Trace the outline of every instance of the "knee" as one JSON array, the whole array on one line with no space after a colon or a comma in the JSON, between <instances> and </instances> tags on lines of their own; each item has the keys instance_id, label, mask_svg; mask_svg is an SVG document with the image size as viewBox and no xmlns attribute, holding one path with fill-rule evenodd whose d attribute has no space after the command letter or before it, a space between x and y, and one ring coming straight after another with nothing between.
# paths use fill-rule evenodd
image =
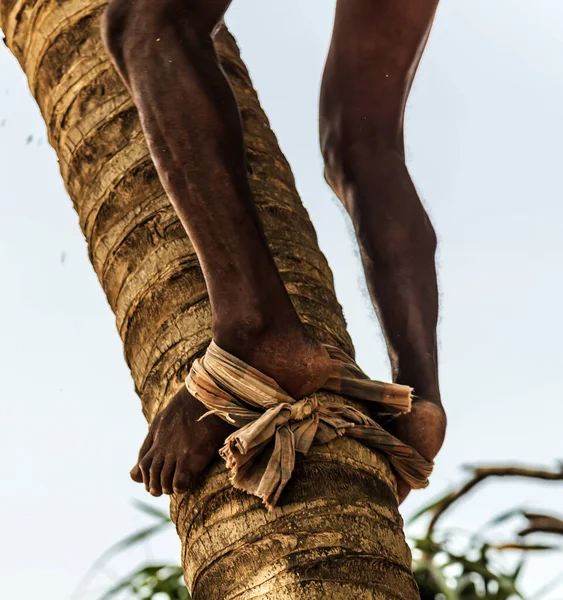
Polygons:
<instances>
[{"instance_id":1,"label":"knee","mask_svg":"<svg viewBox=\"0 0 563 600\"><path fill-rule=\"evenodd\" d=\"M368 86L358 84L356 80L365 78L365 74L356 73L351 80L340 72L327 74L327 66L321 87L319 115L321 146L325 160L331 155L337 156L347 152L350 147L369 144L373 150L382 151L397 150L403 152L403 130L405 98L404 92L399 85L390 86L373 83Z\"/></svg>"},{"instance_id":2,"label":"knee","mask_svg":"<svg viewBox=\"0 0 563 600\"><path fill-rule=\"evenodd\" d=\"M395 171L404 168L405 159L402 127L402 123L387 117L372 106L369 119L363 117L357 111L350 115L348 109L344 109L339 113L328 118L325 114L320 123L320 142L325 170L325 179L342 200L349 195L349 191L358 181L367 178L371 180L375 177L374 169L381 172L382 178L386 172L384 165L388 165Z\"/></svg>"},{"instance_id":3,"label":"knee","mask_svg":"<svg viewBox=\"0 0 563 600\"><path fill-rule=\"evenodd\" d=\"M369 131L358 128L354 123L343 121L321 125L321 151L324 162L324 175L326 181L343 203L348 212L352 212L355 197L362 194L361 188L368 187L374 193L383 191L376 188L389 186L389 180L395 177L398 181L404 179L406 167L403 147L397 138L389 134L389 130L384 126L380 129L372 125ZM383 203L386 194L378 193Z\"/></svg>"}]
</instances>

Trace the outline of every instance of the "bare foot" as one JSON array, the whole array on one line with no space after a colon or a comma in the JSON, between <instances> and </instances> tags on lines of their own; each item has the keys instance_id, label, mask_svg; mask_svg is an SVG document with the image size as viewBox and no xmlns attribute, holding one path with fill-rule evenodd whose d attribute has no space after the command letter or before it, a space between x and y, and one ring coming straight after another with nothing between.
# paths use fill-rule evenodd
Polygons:
<instances>
[{"instance_id":1,"label":"bare foot","mask_svg":"<svg viewBox=\"0 0 563 600\"><path fill-rule=\"evenodd\" d=\"M388 430L400 440L414 448L425 458L430 461L436 457L444 441L447 421L445 412L441 404L423 400L418 400L413 403L411 412L395 419L387 426ZM411 491L410 486L398 476L397 483L399 503L403 502Z\"/></svg>"},{"instance_id":2,"label":"bare foot","mask_svg":"<svg viewBox=\"0 0 563 600\"><path fill-rule=\"evenodd\" d=\"M193 398L183 386L169 405L156 416L150 426L148 434L140 450L138 461L131 473L132 479L139 483L144 483L147 490L154 496L187 492L198 475L217 457L219 449L233 430L231 426L216 416L211 416L199 421L198 420L207 410L200 402Z\"/></svg>"},{"instance_id":3,"label":"bare foot","mask_svg":"<svg viewBox=\"0 0 563 600\"><path fill-rule=\"evenodd\" d=\"M233 427L214 415L198 421L207 410L203 405L189 394L186 388L182 387L170 404L155 417L139 453L138 461L130 474L134 481L145 484L146 489L154 496L186 492L194 481L216 456L228 435L234 431ZM330 359L324 347L308 335L300 323L297 327L285 327L280 331L272 327L260 333L249 331L239 327L231 329L229 334L215 336L219 346L276 380L281 387L295 398L306 396L320 388L330 374Z\"/></svg>"}]
</instances>

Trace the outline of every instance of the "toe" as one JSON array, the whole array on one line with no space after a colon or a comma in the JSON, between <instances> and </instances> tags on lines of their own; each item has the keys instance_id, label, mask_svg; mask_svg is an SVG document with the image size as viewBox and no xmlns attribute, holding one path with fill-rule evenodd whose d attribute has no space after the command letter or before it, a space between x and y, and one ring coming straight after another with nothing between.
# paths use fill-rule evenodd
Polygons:
<instances>
[{"instance_id":1,"label":"toe","mask_svg":"<svg viewBox=\"0 0 563 600\"><path fill-rule=\"evenodd\" d=\"M192 481L192 475L190 471L187 467L187 463L185 461L177 463L175 472L173 480L173 489L175 493L186 493L188 490Z\"/></svg>"},{"instance_id":2,"label":"toe","mask_svg":"<svg viewBox=\"0 0 563 600\"><path fill-rule=\"evenodd\" d=\"M164 458L161 454L154 457L149 470L150 478L149 490L152 496L158 497L162 495L161 480L161 475L162 469L164 465Z\"/></svg>"},{"instance_id":3,"label":"toe","mask_svg":"<svg viewBox=\"0 0 563 600\"><path fill-rule=\"evenodd\" d=\"M149 470L150 479L149 490L152 496L158 497L162 495L162 488L160 484L160 475L162 471L162 467L164 466L164 456L159 454L152 459L151 467Z\"/></svg>"},{"instance_id":4,"label":"toe","mask_svg":"<svg viewBox=\"0 0 563 600\"><path fill-rule=\"evenodd\" d=\"M144 479L144 475L142 470L140 464L150 451L152 447L154 436L150 430L143 443L139 452L137 463L130 472L130 475L133 480L138 483L143 483ZM150 463L148 466L150 467Z\"/></svg>"},{"instance_id":5,"label":"toe","mask_svg":"<svg viewBox=\"0 0 563 600\"><path fill-rule=\"evenodd\" d=\"M171 495L173 492L173 484L174 476L176 468L176 460L171 458L167 458L161 473L161 486L163 494Z\"/></svg>"},{"instance_id":6,"label":"toe","mask_svg":"<svg viewBox=\"0 0 563 600\"><path fill-rule=\"evenodd\" d=\"M143 476L138 463L137 463L130 472L130 475L133 480L134 481L138 483L143 483Z\"/></svg>"},{"instance_id":7,"label":"toe","mask_svg":"<svg viewBox=\"0 0 563 600\"><path fill-rule=\"evenodd\" d=\"M153 453L151 450L139 463L139 467L142 474L142 478L145 485L146 490L150 492L150 468L152 463L153 457Z\"/></svg>"}]
</instances>

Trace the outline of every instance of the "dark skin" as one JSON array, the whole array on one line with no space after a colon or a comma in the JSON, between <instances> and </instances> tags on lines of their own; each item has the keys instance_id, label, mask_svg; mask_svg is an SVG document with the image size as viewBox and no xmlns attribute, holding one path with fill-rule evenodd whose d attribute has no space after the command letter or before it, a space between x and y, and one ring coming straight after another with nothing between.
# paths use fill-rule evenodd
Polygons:
<instances>
[{"instance_id":1,"label":"dark skin","mask_svg":"<svg viewBox=\"0 0 563 600\"><path fill-rule=\"evenodd\" d=\"M102 25L103 40L140 113L142 126L162 184L193 243L207 283L213 316L212 331L217 344L271 377L295 398L305 397L321 387L329 375L329 358L321 344L307 333L293 307L264 238L246 175L241 121L234 95L219 65L210 36L230 5L230 0L111 0ZM393 421L392 432L431 461L443 443L446 421L439 394L436 331L438 307L435 261L436 237L406 168L403 141L403 117L406 100L436 12L438 0L338 0L334 32L321 89L320 132L326 179L347 209L356 231L369 290L387 342L394 381L412 386L417 397L410 414ZM153 420L131 476L154 495L185 492L216 455L232 427L214 416L198 421L206 410L183 387L167 407ZM410 489L399 480L399 498L403 501Z\"/></svg>"}]
</instances>

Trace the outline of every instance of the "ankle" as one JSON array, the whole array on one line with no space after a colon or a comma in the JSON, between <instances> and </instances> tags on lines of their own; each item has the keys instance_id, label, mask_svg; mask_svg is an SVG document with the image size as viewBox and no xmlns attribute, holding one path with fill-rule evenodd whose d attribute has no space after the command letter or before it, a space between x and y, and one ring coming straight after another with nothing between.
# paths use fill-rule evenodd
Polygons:
<instances>
[{"instance_id":1,"label":"ankle","mask_svg":"<svg viewBox=\"0 0 563 600\"><path fill-rule=\"evenodd\" d=\"M283 330L287 332L293 330L299 323L297 315L284 310L274 314L270 310L258 311L251 310L237 315L232 313L217 317L214 321L212 329L215 342L223 349L236 355L244 354L252 349L264 339L271 336L274 331Z\"/></svg>"},{"instance_id":2,"label":"ankle","mask_svg":"<svg viewBox=\"0 0 563 600\"><path fill-rule=\"evenodd\" d=\"M437 375L433 366L429 366L424 372L419 372L397 368L393 368L393 382L404 385L408 385L414 390L413 394L416 400L424 400L436 405L441 406L441 397Z\"/></svg>"},{"instance_id":3,"label":"ankle","mask_svg":"<svg viewBox=\"0 0 563 600\"><path fill-rule=\"evenodd\" d=\"M326 381L330 375L331 363L328 352L318 341L309 335L295 312L270 320L265 320L261 314L260 318L246 319L241 322L231 318L222 328L218 323L214 329L214 339L220 347L273 379L291 396L297 399L306 396L319 389Z\"/></svg>"}]
</instances>

